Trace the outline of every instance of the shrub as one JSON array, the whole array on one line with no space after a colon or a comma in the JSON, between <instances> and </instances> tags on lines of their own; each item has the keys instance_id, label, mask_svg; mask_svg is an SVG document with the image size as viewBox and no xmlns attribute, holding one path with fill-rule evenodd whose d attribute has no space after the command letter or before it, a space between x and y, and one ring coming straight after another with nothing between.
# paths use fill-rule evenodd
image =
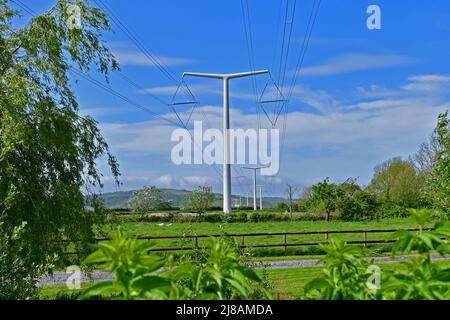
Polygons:
<instances>
[{"instance_id":1,"label":"shrub","mask_svg":"<svg viewBox=\"0 0 450 320\"><path fill-rule=\"evenodd\" d=\"M114 272L115 280L111 281L100 282L84 291L81 297L82 299L107 297L111 295L119 299L232 299L236 298L243 299L254 297L256 287L259 294L269 298L268 292L257 286L262 280L254 270L247 266L241 265L239 255L236 250L223 239L211 239L212 245L207 255L201 255L196 267L190 261L175 267L171 264L172 259L168 259L169 263L165 263L164 259L148 252L153 247L152 243L125 238L119 230L115 234L113 241L106 243L100 243L97 250L86 259L86 264L107 265L109 271ZM164 270L160 270L163 266L167 266Z\"/></svg>"},{"instance_id":2,"label":"shrub","mask_svg":"<svg viewBox=\"0 0 450 320\"><path fill-rule=\"evenodd\" d=\"M387 218L402 218L407 217L409 216L409 212L407 208L403 207L403 206L392 203L383 203L377 208L376 213L376 218L380 219Z\"/></svg>"},{"instance_id":3,"label":"shrub","mask_svg":"<svg viewBox=\"0 0 450 320\"><path fill-rule=\"evenodd\" d=\"M345 194L340 197L338 201L339 217L343 220L348 221L352 221L368 219L372 219L376 217L376 213L377 205L375 198L369 193L363 190L358 190L353 193L349 194Z\"/></svg>"},{"instance_id":4,"label":"shrub","mask_svg":"<svg viewBox=\"0 0 450 320\"><path fill-rule=\"evenodd\" d=\"M110 215L110 222L118 223L133 222L147 222L151 223L160 222L208 222L212 223L225 222L231 223L254 222L283 221L316 221L325 219L325 213L294 213L292 216L286 213L266 212L237 212L230 215L226 215L222 213L194 214L168 213L158 214L150 213L146 214L120 215ZM331 218L336 219L336 215L332 213Z\"/></svg>"},{"instance_id":5,"label":"shrub","mask_svg":"<svg viewBox=\"0 0 450 320\"><path fill-rule=\"evenodd\" d=\"M305 297L316 299L331 299L335 300L350 299L381 299L446 300L450 299L450 268L442 267L431 260L431 254L436 252L442 256L450 253L450 222L436 222L433 232L425 229L431 218L430 210L412 210L411 214L419 228L420 232L402 231L392 234L390 238L397 240L392 247L392 255L419 253L403 263L403 268L395 271L385 271L382 277L378 274L380 282L375 284L369 281L372 274L369 270L370 265L362 259L360 253L357 248L347 245L340 241L333 240L327 245L323 247L327 253L325 257L321 259L325 264L322 276L315 279L308 283L305 288ZM380 270L377 266L373 266L372 270Z\"/></svg>"},{"instance_id":6,"label":"shrub","mask_svg":"<svg viewBox=\"0 0 450 320\"><path fill-rule=\"evenodd\" d=\"M329 244L322 246L326 254L320 261L326 265L323 271L324 276L316 278L308 283L305 287L306 297L312 299L317 298L327 300L333 300L354 299L358 300L369 299L374 297L373 293L368 290L366 284L369 276L365 272L370 264L361 258L362 253L361 248L347 245L342 241L332 239Z\"/></svg>"},{"instance_id":7,"label":"shrub","mask_svg":"<svg viewBox=\"0 0 450 320\"><path fill-rule=\"evenodd\" d=\"M212 192L212 187L202 186L189 193L189 196L183 204L184 208L193 210L198 213L203 213L207 211L210 207L215 198L214 194Z\"/></svg>"},{"instance_id":8,"label":"shrub","mask_svg":"<svg viewBox=\"0 0 450 320\"><path fill-rule=\"evenodd\" d=\"M150 187L147 187L141 190L134 191L132 196L128 202L129 206L134 213L140 212L141 214L149 211L166 210L171 209L170 203L163 198L161 190L158 189L154 186Z\"/></svg>"},{"instance_id":9,"label":"shrub","mask_svg":"<svg viewBox=\"0 0 450 320\"><path fill-rule=\"evenodd\" d=\"M278 203L277 203L274 209L275 211L280 212L287 212L289 209L289 205L284 202L280 202ZM298 209L298 206L297 207Z\"/></svg>"}]
</instances>

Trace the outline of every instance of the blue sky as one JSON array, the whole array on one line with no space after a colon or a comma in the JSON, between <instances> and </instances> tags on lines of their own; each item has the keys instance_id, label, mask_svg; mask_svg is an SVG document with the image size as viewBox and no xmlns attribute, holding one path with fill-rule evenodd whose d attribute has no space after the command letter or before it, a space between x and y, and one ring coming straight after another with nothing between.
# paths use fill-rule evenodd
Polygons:
<instances>
[{"instance_id":1,"label":"blue sky","mask_svg":"<svg viewBox=\"0 0 450 320\"><path fill-rule=\"evenodd\" d=\"M429 1L323 0L320 9L297 85L293 89L287 113L286 134L280 173L275 177L263 179L266 194L281 195L287 181L304 187L328 176L335 181L342 181L349 177L357 177L360 184L368 184L377 163L395 156L408 157L432 131L438 114L450 107L450 40L450 2L443 0ZM145 47L159 58L178 81L184 71L215 72L221 73L247 71L249 66L242 14L241 1L171 0L134 1L106 0L108 4L126 26L136 34ZM82 113L92 115L98 122L121 166L123 185L118 189L126 190L154 184L160 187L192 188L202 184L212 185L216 191L221 192L220 170L205 165L193 166L175 166L170 160L172 126L79 79L72 87L79 98ZM287 0L248 0L256 69L270 69L278 82L283 13ZM122 72L149 92L170 103L177 84L163 75L114 23L113 32L104 36L121 65ZM221 83L216 80L189 79L188 83L200 103L192 118L200 120L205 113L212 126L221 127ZM232 83L232 127L258 127L258 122L251 79L241 79ZM289 91L289 84L294 73L313 0L297 0L283 92ZM168 107L113 74L110 85L115 90L160 114L173 118ZM371 3L381 7L382 30L368 30L366 26L367 8ZM233 193L249 192L250 179L234 179ZM22 0L39 13L50 6L52 1ZM105 169L105 191L117 191ZM263 75L256 79L259 92L267 79ZM259 125L265 127L270 124L263 116L259 116ZM250 174L235 167L233 175ZM180 113L187 114L190 110L181 108ZM294 0L289 0L291 11ZM278 125L283 126L283 118Z\"/></svg>"}]
</instances>

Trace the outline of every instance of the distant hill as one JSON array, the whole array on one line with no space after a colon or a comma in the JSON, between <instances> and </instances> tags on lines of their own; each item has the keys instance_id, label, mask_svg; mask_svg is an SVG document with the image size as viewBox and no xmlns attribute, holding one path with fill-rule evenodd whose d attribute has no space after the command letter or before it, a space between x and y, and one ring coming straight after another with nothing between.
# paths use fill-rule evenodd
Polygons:
<instances>
[{"instance_id":1,"label":"distant hill","mask_svg":"<svg viewBox=\"0 0 450 320\"><path fill-rule=\"evenodd\" d=\"M132 197L134 190L128 191L121 191L101 194L99 197L107 208L115 209L120 208L128 208L128 200ZM182 202L189 196L190 191L186 190L168 189L160 189L164 198L168 201L175 207L179 207ZM287 200L280 197L263 197L263 207L267 208L275 206L277 203L282 202ZM217 206L222 206L222 194L215 194L217 199L214 205ZM232 201L233 205L239 204L239 196L232 196ZM246 206L246 197L242 196L242 205ZM253 200L250 196L249 203L252 207ZM258 207L259 205L259 198L258 200Z\"/></svg>"}]
</instances>

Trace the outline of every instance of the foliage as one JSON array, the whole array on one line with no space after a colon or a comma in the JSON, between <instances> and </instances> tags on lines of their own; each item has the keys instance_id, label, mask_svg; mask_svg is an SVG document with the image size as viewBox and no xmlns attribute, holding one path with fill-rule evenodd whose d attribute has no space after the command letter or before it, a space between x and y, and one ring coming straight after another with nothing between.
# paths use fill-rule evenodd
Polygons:
<instances>
[{"instance_id":1,"label":"foliage","mask_svg":"<svg viewBox=\"0 0 450 320\"><path fill-rule=\"evenodd\" d=\"M282 212L287 212L289 209L289 205L287 203L283 202L278 202L280 203L277 203L274 209L275 211ZM295 204L296 203L292 204L295 205ZM297 207L298 209L298 204Z\"/></svg>"},{"instance_id":2,"label":"foliage","mask_svg":"<svg viewBox=\"0 0 450 320\"><path fill-rule=\"evenodd\" d=\"M290 214L266 211L246 212L235 212L231 215L226 215L222 213L189 214L175 213L166 213L158 214L154 213L144 214L130 214L120 215L114 214L110 215L110 220L117 223L136 222L144 222L148 223L157 222L161 223L170 222L179 222L192 223L197 222L224 223L262 222L302 221L316 221L325 219L325 214L315 213L294 213L291 218Z\"/></svg>"},{"instance_id":3,"label":"foliage","mask_svg":"<svg viewBox=\"0 0 450 320\"><path fill-rule=\"evenodd\" d=\"M323 182L319 182L313 186L312 185L310 198L313 203L317 203L322 204L326 213L326 221L330 221L330 213L337 209L337 204L339 193L339 189L337 185L329 182L329 178L326 178Z\"/></svg>"},{"instance_id":4,"label":"foliage","mask_svg":"<svg viewBox=\"0 0 450 320\"><path fill-rule=\"evenodd\" d=\"M368 219L372 219L376 218L376 214L378 206L378 204L372 194L364 190L357 190L353 192L346 192L341 194L338 201L338 206L340 214L340 218L345 221L354 221Z\"/></svg>"},{"instance_id":5,"label":"foliage","mask_svg":"<svg viewBox=\"0 0 450 320\"><path fill-rule=\"evenodd\" d=\"M375 173L373 178L367 189L370 192L375 196L378 202L383 203L391 203L405 207L416 208L421 205L419 201L421 192L423 192L425 185L425 181L424 176L417 171L413 163L409 161L405 161L400 158L393 158L380 164L375 167Z\"/></svg>"},{"instance_id":6,"label":"foliage","mask_svg":"<svg viewBox=\"0 0 450 320\"><path fill-rule=\"evenodd\" d=\"M428 141L423 142L419 147L419 149L414 155L409 158L409 161L413 163L418 171L422 174L428 179L431 174L434 163L435 165L436 156L440 148L436 133L435 131L429 136Z\"/></svg>"},{"instance_id":7,"label":"foliage","mask_svg":"<svg viewBox=\"0 0 450 320\"><path fill-rule=\"evenodd\" d=\"M261 283L261 278L253 269L247 266L241 265L237 251L231 246L226 244L224 239L217 239L213 238L211 241L211 248L206 263L195 267L191 264L186 264L168 272L168 276L174 280L178 281L175 287L177 292L183 292L183 298L188 299L217 299L221 300L240 299L246 299L251 297L254 292L255 284ZM267 298L269 293L264 292Z\"/></svg>"},{"instance_id":8,"label":"foliage","mask_svg":"<svg viewBox=\"0 0 450 320\"><path fill-rule=\"evenodd\" d=\"M381 203L376 210L375 218L379 219L392 218L405 218L409 216L409 209L397 204L391 203Z\"/></svg>"},{"instance_id":9,"label":"foliage","mask_svg":"<svg viewBox=\"0 0 450 320\"><path fill-rule=\"evenodd\" d=\"M427 299L434 300L439 299L446 300L450 299L450 267L441 267L431 259L431 253L436 252L443 256L450 252L450 244L448 239L450 235L450 222L437 222L432 231L425 228L431 217L431 210L411 210L411 214L419 228L420 232L402 231L392 234L391 239L397 239L392 248L393 256L400 254L411 254L417 252L417 255L402 263L403 268L392 272L386 272L380 279L380 286L372 286L368 285L367 267L368 263L363 260L355 248L338 241L332 241L324 247L327 254L322 260L325 264L322 276L311 281L305 288L305 296L309 298L328 299L412 299L417 300Z\"/></svg>"},{"instance_id":10,"label":"foliage","mask_svg":"<svg viewBox=\"0 0 450 320\"><path fill-rule=\"evenodd\" d=\"M198 213L203 213L207 211L210 207L212 202L214 201L215 197L212 191L211 187L205 186L201 186L189 193L189 196L183 204L184 208L191 209Z\"/></svg>"},{"instance_id":11,"label":"foliage","mask_svg":"<svg viewBox=\"0 0 450 320\"><path fill-rule=\"evenodd\" d=\"M450 268L441 268L431 260L431 253L436 252L442 255L450 253L450 244L448 240L450 233L450 222L437 222L434 227L434 231L425 231L426 224L430 219L432 213L428 210L412 210L411 214L421 230L417 233L408 231L397 232L391 236L398 239L394 245L392 251L393 255L400 254L410 254L416 251L419 255L403 263L404 269L397 272L388 274L380 291L380 296L386 299L409 299L420 300L424 299L433 300L446 300L450 299Z\"/></svg>"},{"instance_id":12,"label":"foliage","mask_svg":"<svg viewBox=\"0 0 450 320\"><path fill-rule=\"evenodd\" d=\"M161 190L160 190L154 186L146 187L140 190L135 191L129 201L128 204L132 212L138 212L142 214L151 211L163 210L167 210L171 209L170 203L163 198Z\"/></svg>"},{"instance_id":13,"label":"foliage","mask_svg":"<svg viewBox=\"0 0 450 320\"><path fill-rule=\"evenodd\" d=\"M30 280L34 278L35 270L33 266L41 265L46 272L53 267L52 260L63 252L65 245L58 240L66 237L80 239L78 250L83 252L94 235L92 226L103 218L96 210L84 211L84 198L81 188L101 187L101 174L97 168L97 158L106 157L115 179L119 176L118 166L92 117L79 117L77 101L70 87L69 73L72 68L88 71L91 64L95 64L100 72L106 76L110 69L117 69L117 64L102 40L100 33L109 29L110 25L104 13L88 5L86 0L77 1L82 13L82 25L80 29L70 28L67 23L67 7L72 1L58 0L53 7L42 15L34 17L24 26L18 29L12 27L12 20L17 18L17 13L9 8L9 0L0 0L0 109L0 222L0 234L13 235L16 227L27 221L27 227L22 230L19 249L0 253L11 261L19 259L28 270Z\"/></svg>"},{"instance_id":14,"label":"foliage","mask_svg":"<svg viewBox=\"0 0 450 320\"><path fill-rule=\"evenodd\" d=\"M13 228L12 234L4 233L0 233L0 300L27 299L36 298L37 294L37 290L35 284L40 275L42 267L32 262L23 260L22 257L27 254L28 247L23 245L21 238L27 226L25 222L21 226ZM2 223L0 223L0 228L2 227Z\"/></svg>"},{"instance_id":15,"label":"foliage","mask_svg":"<svg viewBox=\"0 0 450 320\"><path fill-rule=\"evenodd\" d=\"M108 271L113 272L116 280L101 282L89 288L83 293L82 298L87 298L105 295L113 295L123 299L156 299L165 297L170 287L170 280L153 274L152 273L158 271L164 264L162 257L147 254L154 244L148 242L125 238L121 232L117 230L110 244L105 242L98 245L98 250L86 258L85 263L96 265L106 264Z\"/></svg>"},{"instance_id":16,"label":"foliage","mask_svg":"<svg viewBox=\"0 0 450 320\"><path fill-rule=\"evenodd\" d=\"M437 143L437 150L432 168L431 177L429 180L429 188L432 200L436 208L446 212L449 217L450 215L450 120L448 117L448 110L447 112L440 114L438 118L438 123L435 132Z\"/></svg>"},{"instance_id":17,"label":"foliage","mask_svg":"<svg viewBox=\"0 0 450 320\"><path fill-rule=\"evenodd\" d=\"M320 261L326 265L323 271L324 276L313 279L305 287L306 297L311 299L318 298L328 300L336 300L353 299L357 300L370 299L374 297L374 293L367 289L367 282L370 275L367 272L369 263L361 258L362 250L358 247L346 245L342 240L331 240L329 244L322 246L326 254Z\"/></svg>"},{"instance_id":18,"label":"foliage","mask_svg":"<svg viewBox=\"0 0 450 320\"><path fill-rule=\"evenodd\" d=\"M233 247L226 244L224 239L212 239L211 247L203 262L195 266L191 263L187 263L174 267L170 259L164 270L160 270L165 264L162 258L149 252L153 245L148 242L125 238L120 231L117 231L112 242L99 244L98 250L89 256L85 262L89 264L106 264L109 270L115 273L115 280L99 283L87 289L82 295L82 299L109 297L120 299L229 299L236 298L245 299L251 297L255 290L255 284L261 283L261 279L253 269L239 264L239 255Z\"/></svg>"}]
</instances>

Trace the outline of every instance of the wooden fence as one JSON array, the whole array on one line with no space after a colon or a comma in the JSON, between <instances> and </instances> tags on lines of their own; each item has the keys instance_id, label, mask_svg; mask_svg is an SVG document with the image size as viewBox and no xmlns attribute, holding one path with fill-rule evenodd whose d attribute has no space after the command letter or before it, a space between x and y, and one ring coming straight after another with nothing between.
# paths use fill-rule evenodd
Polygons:
<instances>
[{"instance_id":1,"label":"wooden fence","mask_svg":"<svg viewBox=\"0 0 450 320\"><path fill-rule=\"evenodd\" d=\"M416 232L420 229L370 229L368 230L337 230L315 231L289 232L238 233L212 234L176 235L144 236L133 237L138 240L157 240L192 239L192 244L185 246L171 246L154 248L150 250L156 252L193 250L205 248L199 245L199 239L205 238L232 237L240 239L239 244L240 248L264 248L279 247L283 248L286 254L289 247L318 246L327 242L331 235L336 234L361 234L361 240L344 240L349 244L362 245L386 243L392 243L396 240L376 239L369 239L369 234L392 233L400 231L409 231ZM323 235L324 241L304 242L289 242L289 236L316 235ZM268 236L281 236L281 242L275 243L248 243L247 239L251 237L266 237ZM107 237L96 238L96 241L107 241L112 239ZM76 240L63 240L63 242L72 243L77 242ZM78 254L78 252L65 252L70 255Z\"/></svg>"}]
</instances>

